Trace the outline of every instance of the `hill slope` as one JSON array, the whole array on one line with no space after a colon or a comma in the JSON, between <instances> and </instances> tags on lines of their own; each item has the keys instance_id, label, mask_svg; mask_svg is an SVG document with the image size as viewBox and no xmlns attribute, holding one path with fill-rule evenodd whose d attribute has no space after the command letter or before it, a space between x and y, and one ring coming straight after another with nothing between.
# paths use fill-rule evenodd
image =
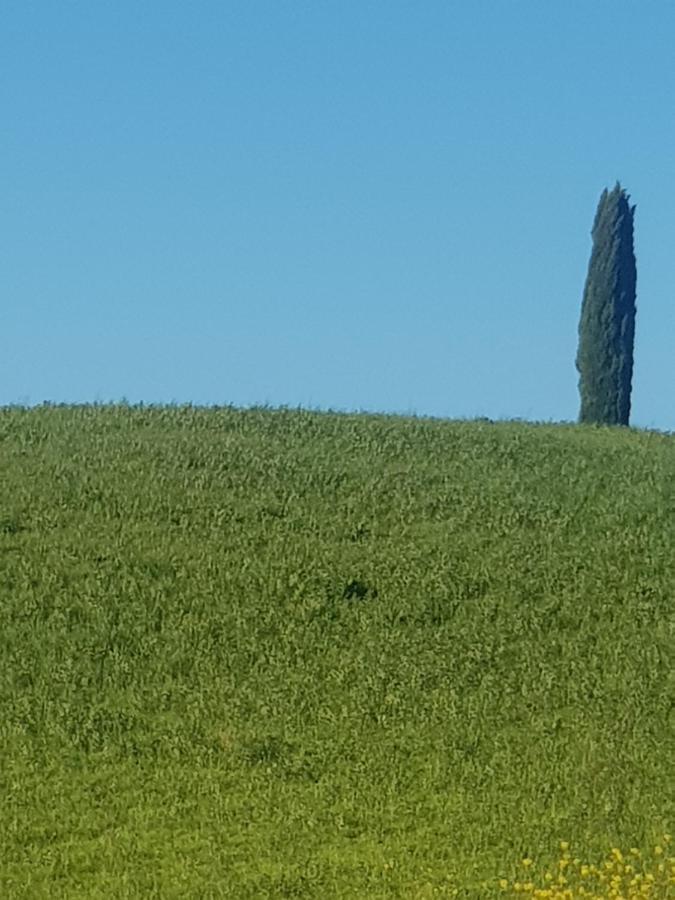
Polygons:
<instances>
[{"instance_id":1,"label":"hill slope","mask_svg":"<svg viewBox=\"0 0 675 900\"><path fill-rule=\"evenodd\" d=\"M566 838L592 858L612 846L648 845L672 819L672 582L674 438L623 430L440 421L291 411L83 406L0 410L0 788L4 824L0 832L0 894L10 897L361 897L491 896L483 880L509 874L521 856L548 856Z\"/></svg>"}]
</instances>

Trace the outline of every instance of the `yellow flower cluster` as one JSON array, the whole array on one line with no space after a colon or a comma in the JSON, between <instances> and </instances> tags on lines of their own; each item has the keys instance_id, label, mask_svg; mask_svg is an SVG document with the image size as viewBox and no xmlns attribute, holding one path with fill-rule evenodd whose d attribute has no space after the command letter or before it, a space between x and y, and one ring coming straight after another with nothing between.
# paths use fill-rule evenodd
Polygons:
<instances>
[{"instance_id":1,"label":"yellow flower cluster","mask_svg":"<svg viewBox=\"0 0 675 900\"><path fill-rule=\"evenodd\" d=\"M513 881L503 878L499 880L499 887L509 897L547 898L549 900L663 900L675 897L675 857L666 855L672 837L665 833L662 843L654 847L651 854L643 855L638 848L632 848L626 853L614 847L601 865L584 864L578 857L573 857L568 842L561 842L559 859L555 867L538 869L533 860L527 857L521 861L522 875Z\"/></svg>"}]
</instances>

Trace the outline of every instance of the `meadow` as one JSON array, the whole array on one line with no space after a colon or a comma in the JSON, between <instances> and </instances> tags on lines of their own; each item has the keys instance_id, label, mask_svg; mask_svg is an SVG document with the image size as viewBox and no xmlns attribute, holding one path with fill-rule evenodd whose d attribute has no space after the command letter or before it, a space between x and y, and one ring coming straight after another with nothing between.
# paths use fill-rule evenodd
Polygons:
<instances>
[{"instance_id":1,"label":"meadow","mask_svg":"<svg viewBox=\"0 0 675 900\"><path fill-rule=\"evenodd\" d=\"M535 891L526 870L601 866L611 847L652 863L654 882L638 896L673 897L666 832L673 827L673 583L675 436L624 429L258 409L132 406L121 404L0 409L0 892L2 898L346 898L505 897ZM560 867L561 842L570 842L569 860Z\"/></svg>"}]
</instances>

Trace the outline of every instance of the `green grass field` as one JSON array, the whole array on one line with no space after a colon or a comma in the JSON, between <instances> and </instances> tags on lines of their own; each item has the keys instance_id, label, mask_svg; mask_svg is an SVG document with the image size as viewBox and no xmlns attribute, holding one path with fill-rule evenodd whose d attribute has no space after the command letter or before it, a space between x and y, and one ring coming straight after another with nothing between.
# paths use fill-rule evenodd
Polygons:
<instances>
[{"instance_id":1,"label":"green grass field","mask_svg":"<svg viewBox=\"0 0 675 900\"><path fill-rule=\"evenodd\" d=\"M0 408L0 898L386 898L502 896L497 881L514 879L524 857L555 864L561 840L591 864L613 847L652 849L673 822L673 582L675 437L628 430L266 410L118 406ZM648 896L675 896L664 883Z\"/></svg>"}]
</instances>

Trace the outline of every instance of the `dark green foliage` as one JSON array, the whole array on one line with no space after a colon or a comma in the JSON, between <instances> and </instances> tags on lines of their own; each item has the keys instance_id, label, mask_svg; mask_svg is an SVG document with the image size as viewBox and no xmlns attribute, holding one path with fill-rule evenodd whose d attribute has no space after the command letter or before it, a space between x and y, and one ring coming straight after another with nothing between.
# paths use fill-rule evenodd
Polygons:
<instances>
[{"instance_id":1,"label":"dark green foliage","mask_svg":"<svg viewBox=\"0 0 675 900\"><path fill-rule=\"evenodd\" d=\"M612 191L604 190L600 199L592 231L593 244L582 304L576 365L580 375L579 384L581 402L579 422L611 425L629 425L636 307L636 266L633 243L633 227L635 206L630 206L628 196L618 182Z\"/></svg>"}]
</instances>

